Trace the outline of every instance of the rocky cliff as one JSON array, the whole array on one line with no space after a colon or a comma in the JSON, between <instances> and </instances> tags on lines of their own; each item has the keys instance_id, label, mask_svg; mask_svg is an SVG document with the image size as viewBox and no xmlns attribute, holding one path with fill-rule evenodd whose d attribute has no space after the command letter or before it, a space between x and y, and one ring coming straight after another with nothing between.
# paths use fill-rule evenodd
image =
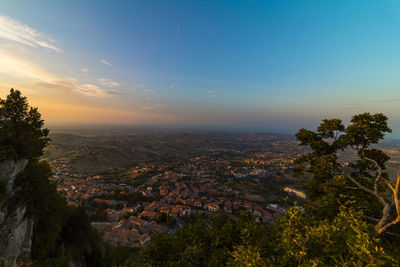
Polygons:
<instances>
[{"instance_id":1,"label":"rocky cliff","mask_svg":"<svg viewBox=\"0 0 400 267\"><path fill-rule=\"evenodd\" d=\"M33 228L33 220L28 218L26 215L26 206L22 206L16 202L15 195L18 190L15 181L18 175L25 167L28 162L27 160L20 160L15 162L11 161L0 163L0 182L4 188L0 200L0 267L3 263L7 267L16 266L18 262L22 261L26 262L29 258L31 248Z\"/></svg>"}]
</instances>

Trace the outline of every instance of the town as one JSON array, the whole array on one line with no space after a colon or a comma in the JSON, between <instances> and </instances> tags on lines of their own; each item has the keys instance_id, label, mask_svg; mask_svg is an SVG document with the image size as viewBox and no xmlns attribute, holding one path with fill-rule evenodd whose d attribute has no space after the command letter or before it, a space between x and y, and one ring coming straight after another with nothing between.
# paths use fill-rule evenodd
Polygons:
<instances>
[{"instance_id":1,"label":"town","mask_svg":"<svg viewBox=\"0 0 400 267\"><path fill-rule=\"evenodd\" d=\"M154 164L143 164L123 172L105 173L89 176L70 172L69 159L63 158L51 161L54 172L53 178L57 185L59 190L66 198L69 204L76 206L81 205L87 209L91 217L93 226L97 228L107 241L115 245L135 247L147 245L153 232L173 233L185 223L185 219L191 216L207 216L212 213L219 212L236 215L243 211L247 211L255 216L260 223L272 224L275 220L285 212L284 206L276 202L267 203L263 197L240 185L245 184L254 184L257 189L273 175L282 174L289 171L293 167L293 163L298 154L294 153L282 153L260 152L243 154L237 151L235 155L220 152L211 152L182 161L174 161ZM292 194L300 191L283 187L277 189L280 199L283 194ZM266 191L265 195L274 193Z\"/></svg>"}]
</instances>

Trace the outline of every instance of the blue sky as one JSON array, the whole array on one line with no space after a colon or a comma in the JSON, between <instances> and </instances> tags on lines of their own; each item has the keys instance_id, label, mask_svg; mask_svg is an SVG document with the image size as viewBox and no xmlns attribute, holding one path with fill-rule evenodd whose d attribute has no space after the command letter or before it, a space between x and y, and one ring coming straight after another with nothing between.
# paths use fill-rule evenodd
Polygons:
<instances>
[{"instance_id":1,"label":"blue sky","mask_svg":"<svg viewBox=\"0 0 400 267\"><path fill-rule=\"evenodd\" d=\"M41 111L48 124L73 123L235 127L239 128L293 130L303 127L314 127L322 118L339 117L348 121L352 114L364 112L382 112L389 116L392 128L400 133L399 109L400 97L400 1L306 1L147 1L1 1L0 6L0 91L4 96L10 86L21 89Z\"/></svg>"}]
</instances>

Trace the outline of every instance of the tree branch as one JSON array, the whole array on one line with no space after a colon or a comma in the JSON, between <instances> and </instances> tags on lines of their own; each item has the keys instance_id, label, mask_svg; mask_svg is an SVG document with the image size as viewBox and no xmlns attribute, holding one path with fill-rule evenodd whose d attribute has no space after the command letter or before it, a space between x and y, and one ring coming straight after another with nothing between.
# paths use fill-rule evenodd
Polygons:
<instances>
[{"instance_id":1,"label":"tree branch","mask_svg":"<svg viewBox=\"0 0 400 267\"><path fill-rule=\"evenodd\" d=\"M378 229L378 234L380 234L384 232L386 232L387 229L396 224L400 222L400 202L398 196L399 189L400 183L400 174L397 175L396 185L394 189L392 189L393 193L393 200L395 204L396 211L396 215L397 215L395 219L389 223L385 225L383 225L379 228ZM378 226L379 225L375 226L378 227Z\"/></svg>"},{"instance_id":2,"label":"tree branch","mask_svg":"<svg viewBox=\"0 0 400 267\"><path fill-rule=\"evenodd\" d=\"M393 196L396 207L397 216L395 220L387 224L388 219L389 221L391 204L386 201L385 200L378 192L378 188L374 186L374 190L372 190L362 185L356 180L352 177L348 175L344 175L356 185L358 189L362 190L376 197L382 205L383 206L381 219L379 219L377 225L376 223L375 229L377 230L378 234L382 234L384 232L390 227L399 222L400 222L400 211L398 208L400 205L400 203L398 199L398 192L400 184L400 175L398 175L396 186Z\"/></svg>"},{"instance_id":3,"label":"tree branch","mask_svg":"<svg viewBox=\"0 0 400 267\"><path fill-rule=\"evenodd\" d=\"M371 162L376 166L377 170L377 176L375 177L374 186L374 191L377 192L378 192L378 180L381 178L382 174L382 169L380 165L379 166L378 162L370 158L366 157L364 157L364 159Z\"/></svg>"},{"instance_id":4,"label":"tree branch","mask_svg":"<svg viewBox=\"0 0 400 267\"><path fill-rule=\"evenodd\" d=\"M358 188L359 189L364 191L375 196L381 203L382 205L386 205L387 204L383 197L376 191L370 189L362 185L352 177L348 175L346 175L347 178L355 184Z\"/></svg>"}]
</instances>

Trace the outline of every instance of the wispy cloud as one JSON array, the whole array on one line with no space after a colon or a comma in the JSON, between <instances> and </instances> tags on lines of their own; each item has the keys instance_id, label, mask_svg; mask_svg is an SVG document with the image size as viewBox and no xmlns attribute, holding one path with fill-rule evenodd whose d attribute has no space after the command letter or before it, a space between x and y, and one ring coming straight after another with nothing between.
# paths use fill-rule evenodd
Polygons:
<instances>
[{"instance_id":1,"label":"wispy cloud","mask_svg":"<svg viewBox=\"0 0 400 267\"><path fill-rule=\"evenodd\" d=\"M112 64L106 60L104 59L103 58L100 62L108 66L112 66Z\"/></svg>"},{"instance_id":2,"label":"wispy cloud","mask_svg":"<svg viewBox=\"0 0 400 267\"><path fill-rule=\"evenodd\" d=\"M82 71L83 72L85 73L89 72L89 69L87 68L83 68Z\"/></svg>"},{"instance_id":3,"label":"wispy cloud","mask_svg":"<svg viewBox=\"0 0 400 267\"><path fill-rule=\"evenodd\" d=\"M154 110L163 106L160 104L152 104L154 105L150 105L142 106L143 109L148 110Z\"/></svg>"},{"instance_id":4,"label":"wispy cloud","mask_svg":"<svg viewBox=\"0 0 400 267\"><path fill-rule=\"evenodd\" d=\"M17 58L11 55L4 51L0 50L0 72L13 77L25 80L40 80L44 81L53 80L57 78L57 77L41 67L37 65L22 59Z\"/></svg>"},{"instance_id":5,"label":"wispy cloud","mask_svg":"<svg viewBox=\"0 0 400 267\"><path fill-rule=\"evenodd\" d=\"M127 94L119 91L108 90L107 93L107 94L112 95L125 95Z\"/></svg>"},{"instance_id":6,"label":"wispy cloud","mask_svg":"<svg viewBox=\"0 0 400 267\"><path fill-rule=\"evenodd\" d=\"M53 74L40 66L22 59L15 57L0 49L0 73L11 77L15 80L21 81L27 84L30 84L39 89L44 88L74 92L89 96L102 97L109 97L117 93L105 90L91 83L81 83L75 78L61 78Z\"/></svg>"},{"instance_id":7,"label":"wispy cloud","mask_svg":"<svg viewBox=\"0 0 400 267\"><path fill-rule=\"evenodd\" d=\"M9 17L0 15L0 38L15 42L21 44L36 48L40 47L55 51L59 53L63 51L58 47L54 45L55 40L36 30L30 27L29 26Z\"/></svg>"},{"instance_id":8,"label":"wispy cloud","mask_svg":"<svg viewBox=\"0 0 400 267\"><path fill-rule=\"evenodd\" d=\"M169 89L173 89L175 86L179 84L179 81L177 81L173 82L171 85L170 83Z\"/></svg>"},{"instance_id":9,"label":"wispy cloud","mask_svg":"<svg viewBox=\"0 0 400 267\"><path fill-rule=\"evenodd\" d=\"M142 90L146 93L155 94L155 91L153 90L147 89Z\"/></svg>"},{"instance_id":10,"label":"wispy cloud","mask_svg":"<svg viewBox=\"0 0 400 267\"><path fill-rule=\"evenodd\" d=\"M99 81L98 82L103 85L107 87L119 87L120 85L120 83L110 80L112 79L101 78L97 80Z\"/></svg>"},{"instance_id":11,"label":"wispy cloud","mask_svg":"<svg viewBox=\"0 0 400 267\"><path fill-rule=\"evenodd\" d=\"M48 89L61 90L66 92L70 91L82 94L87 96L100 97L110 97L117 93L113 92L110 92L106 90L102 89L96 85L92 84L79 84L76 80L72 79L59 79L61 80L56 80L49 82L44 81L31 83L35 86Z\"/></svg>"},{"instance_id":12,"label":"wispy cloud","mask_svg":"<svg viewBox=\"0 0 400 267\"><path fill-rule=\"evenodd\" d=\"M78 84L78 86L74 89L78 92L82 94L90 96L105 97L110 97L110 94L106 91L102 89L95 85L91 84Z\"/></svg>"}]
</instances>

